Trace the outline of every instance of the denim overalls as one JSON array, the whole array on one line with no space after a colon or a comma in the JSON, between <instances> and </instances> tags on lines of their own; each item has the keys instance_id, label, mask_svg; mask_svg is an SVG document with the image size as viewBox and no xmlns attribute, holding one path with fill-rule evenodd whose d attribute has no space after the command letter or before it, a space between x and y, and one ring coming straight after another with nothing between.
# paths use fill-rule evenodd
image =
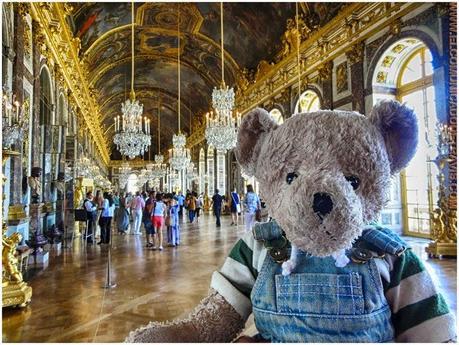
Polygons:
<instances>
[{"instance_id":1,"label":"denim overalls","mask_svg":"<svg viewBox=\"0 0 459 345\"><path fill-rule=\"evenodd\" d=\"M335 267L335 260L331 257L321 258L312 256L299 250L296 267L289 276L282 276L281 263L277 263L271 255L267 255L252 291L251 296L256 327L262 337L273 342L389 342L394 340L394 332L391 320L391 311L385 298L381 279L374 258L369 258L358 263L352 261L343 268ZM399 255L404 251L406 245L397 235L386 229L373 227L365 229L357 243L364 244L367 249L378 252ZM282 236L282 231L274 221L257 227L254 233L256 240L271 240L277 226L279 236ZM346 252L350 257L355 249Z\"/></svg>"}]
</instances>

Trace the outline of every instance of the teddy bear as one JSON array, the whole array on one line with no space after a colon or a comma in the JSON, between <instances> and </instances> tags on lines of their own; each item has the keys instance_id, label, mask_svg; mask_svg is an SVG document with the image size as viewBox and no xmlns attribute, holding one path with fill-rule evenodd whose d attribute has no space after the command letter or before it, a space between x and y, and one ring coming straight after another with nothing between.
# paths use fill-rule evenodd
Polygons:
<instances>
[{"instance_id":1,"label":"teddy bear","mask_svg":"<svg viewBox=\"0 0 459 345\"><path fill-rule=\"evenodd\" d=\"M456 336L454 318L421 261L398 235L378 225L375 220L387 200L392 176L405 167L416 152L418 133L416 115L406 106L390 99L375 105L368 116L349 111L325 110L294 115L279 126L264 109L258 108L245 115L239 129L235 155L244 172L258 179L261 194L266 202L272 221L257 224L236 243L220 269L213 274L209 293L186 319L164 323L153 322L130 333L127 342L228 342L233 341L314 342L442 342L454 340ZM238 338L248 317L253 312L257 334L252 338Z\"/></svg>"}]
</instances>

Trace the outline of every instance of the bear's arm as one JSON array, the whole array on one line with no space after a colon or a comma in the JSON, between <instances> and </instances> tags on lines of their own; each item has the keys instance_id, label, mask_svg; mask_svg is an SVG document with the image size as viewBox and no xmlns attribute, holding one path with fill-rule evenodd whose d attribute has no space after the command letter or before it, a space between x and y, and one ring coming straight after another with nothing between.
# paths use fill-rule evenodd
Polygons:
<instances>
[{"instance_id":1,"label":"bear's arm","mask_svg":"<svg viewBox=\"0 0 459 345\"><path fill-rule=\"evenodd\" d=\"M251 312L250 293L258 273L257 268L262 265L264 247L254 239L252 234L248 233L235 244L221 269L213 274L210 293L191 313L187 318L166 323L152 322L148 325L131 332L125 342L154 342L158 343L183 342L229 342L237 337L242 330L247 319Z\"/></svg>"},{"instance_id":2,"label":"bear's arm","mask_svg":"<svg viewBox=\"0 0 459 345\"><path fill-rule=\"evenodd\" d=\"M456 323L443 297L437 290L431 277L419 258L409 249L399 257L387 254L386 259L389 267L390 277L389 282L384 282L385 295L392 310L392 320L395 331L396 341L401 342L446 342L456 338Z\"/></svg>"}]
</instances>

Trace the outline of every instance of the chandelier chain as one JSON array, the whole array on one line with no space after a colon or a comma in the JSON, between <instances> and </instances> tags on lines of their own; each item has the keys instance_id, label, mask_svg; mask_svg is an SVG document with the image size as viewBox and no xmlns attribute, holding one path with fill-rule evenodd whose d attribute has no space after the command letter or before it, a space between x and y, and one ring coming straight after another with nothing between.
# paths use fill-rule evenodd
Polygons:
<instances>
[{"instance_id":1,"label":"chandelier chain","mask_svg":"<svg viewBox=\"0 0 459 345\"><path fill-rule=\"evenodd\" d=\"M221 21L220 25L221 31L221 63L222 69L221 73L222 77L222 84L225 85L224 74L224 36L223 13L223 2L220 2L220 9Z\"/></svg>"},{"instance_id":2,"label":"chandelier chain","mask_svg":"<svg viewBox=\"0 0 459 345\"><path fill-rule=\"evenodd\" d=\"M134 101L135 98L134 85L134 75L135 71L134 62L134 15L135 17L134 11L135 13L134 5L134 1L132 0L131 3L131 14L132 18L131 33L131 61L131 97Z\"/></svg>"},{"instance_id":3,"label":"chandelier chain","mask_svg":"<svg viewBox=\"0 0 459 345\"><path fill-rule=\"evenodd\" d=\"M178 36L178 50L177 54L178 58L178 133L180 133L180 125L181 109L180 105L181 99L181 87L180 62L181 64L180 57L180 4L177 4L178 12L177 28Z\"/></svg>"},{"instance_id":4,"label":"chandelier chain","mask_svg":"<svg viewBox=\"0 0 459 345\"><path fill-rule=\"evenodd\" d=\"M300 100L301 92L301 81L300 52L300 45L301 41L300 37L301 37L299 29L299 17L298 2L295 2L296 8L296 21L297 41L297 64L298 64L297 68L298 76L298 100Z\"/></svg>"}]
</instances>

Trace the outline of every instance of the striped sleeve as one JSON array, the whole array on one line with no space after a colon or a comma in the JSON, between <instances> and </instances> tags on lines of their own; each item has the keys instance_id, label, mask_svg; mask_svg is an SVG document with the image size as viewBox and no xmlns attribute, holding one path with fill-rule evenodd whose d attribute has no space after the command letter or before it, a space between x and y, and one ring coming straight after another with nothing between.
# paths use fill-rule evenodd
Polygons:
<instances>
[{"instance_id":1,"label":"striped sleeve","mask_svg":"<svg viewBox=\"0 0 459 345\"><path fill-rule=\"evenodd\" d=\"M251 233L247 233L235 244L220 270L213 274L211 283L211 287L217 291L226 299L245 320L251 312L250 294L262 264L266 255L266 251L261 242L255 241Z\"/></svg>"},{"instance_id":2,"label":"striped sleeve","mask_svg":"<svg viewBox=\"0 0 459 345\"><path fill-rule=\"evenodd\" d=\"M444 342L456 338L456 330L455 321L442 295L438 292L432 279L419 258L410 250L407 250L402 256L398 257L390 256L389 261L390 271L390 281L385 286L385 294L392 311L392 320L395 330L395 334L397 342Z\"/></svg>"}]
</instances>

